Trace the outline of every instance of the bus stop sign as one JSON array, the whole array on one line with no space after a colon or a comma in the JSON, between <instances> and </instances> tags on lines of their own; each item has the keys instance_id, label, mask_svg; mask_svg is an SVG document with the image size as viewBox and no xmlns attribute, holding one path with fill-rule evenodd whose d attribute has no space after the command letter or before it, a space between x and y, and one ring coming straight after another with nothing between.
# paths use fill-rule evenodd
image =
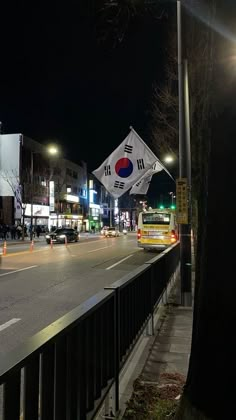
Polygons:
<instances>
[{"instance_id":1,"label":"bus stop sign","mask_svg":"<svg viewBox=\"0 0 236 420\"><path fill-rule=\"evenodd\" d=\"M188 224L188 189L187 178L180 178L176 180L176 213L177 223L180 224Z\"/></svg>"}]
</instances>

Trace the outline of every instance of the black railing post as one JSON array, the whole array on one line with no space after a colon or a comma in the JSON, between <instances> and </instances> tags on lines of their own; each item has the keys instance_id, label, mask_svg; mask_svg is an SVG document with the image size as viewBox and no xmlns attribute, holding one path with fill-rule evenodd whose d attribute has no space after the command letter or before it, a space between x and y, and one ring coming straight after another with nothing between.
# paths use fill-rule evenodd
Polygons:
<instances>
[{"instance_id":1,"label":"black railing post","mask_svg":"<svg viewBox=\"0 0 236 420\"><path fill-rule=\"evenodd\" d=\"M151 280L150 289L150 298L151 304L150 308L151 316L151 335L154 335L154 283L154 270L152 264L151 266L151 277L150 282Z\"/></svg>"},{"instance_id":2,"label":"black railing post","mask_svg":"<svg viewBox=\"0 0 236 420\"><path fill-rule=\"evenodd\" d=\"M115 383L115 410L117 414L119 411L119 387L120 355L120 288L118 287L106 287L103 289L108 290L114 290L115 292L115 307L114 328L114 350L115 348L114 356L115 370L114 368L115 375L114 373Z\"/></svg>"}]
</instances>

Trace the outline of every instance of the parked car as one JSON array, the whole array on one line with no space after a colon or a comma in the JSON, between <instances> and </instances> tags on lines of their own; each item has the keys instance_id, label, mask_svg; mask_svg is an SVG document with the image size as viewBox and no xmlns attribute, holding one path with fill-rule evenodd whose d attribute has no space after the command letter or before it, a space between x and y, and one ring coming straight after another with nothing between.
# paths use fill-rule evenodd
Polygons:
<instances>
[{"instance_id":1,"label":"parked car","mask_svg":"<svg viewBox=\"0 0 236 420\"><path fill-rule=\"evenodd\" d=\"M105 226L101 229L101 233L100 231L101 235L105 235L105 231L106 232L108 228L109 227Z\"/></svg>"},{"instance_id":2,"label":"parked car","mask_svg":"<svg viewBox=\"0 0 236 420\"><path fill-rule=\"evenodd\" d=\"M46 240L46 241L49 245L52 239L53 244L54 243L65 243L67 237L67 242L77 242L79 238L79 233L75 230L71 228L57 228L57 229L50 233L45 236Z\"/></svg>"},{"instance_id":3,"label":"parked car","mask_svg":"<svg viewBox=\"0 0 236 420\"><path fill-rule=\"evenodd\" d=\"M106 229L105 233L105 237L118 237L120 234L118 229L114 227L110 227Z\"/></svg>"}]
</instances>

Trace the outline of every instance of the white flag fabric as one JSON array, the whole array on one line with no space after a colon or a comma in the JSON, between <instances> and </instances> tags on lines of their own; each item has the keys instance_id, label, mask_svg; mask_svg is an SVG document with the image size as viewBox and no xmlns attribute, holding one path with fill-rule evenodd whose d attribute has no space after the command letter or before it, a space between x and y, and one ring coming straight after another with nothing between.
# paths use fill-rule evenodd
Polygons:
<instances>
[{"instance_id":1,"label":"white flag fabric","mask_svg":"<svg viewBox=\"0 0 236 420\"><path fill-rule=\"evenodd\" d=\"M105 187L110 194L115 198L118 198L131 188L154 164L157 160L156 156L134 130L131 127L131 131L125 139L112 153L103 163L99 168L92 172Z\"/></svg>"},{"instance_id":2,"label":"white flag fabric","mask_svg":"<svg viewBox=\"0 0 236 420\"><path fill-rule=\"evenodd\" d=\"M132 187L129 194L132 195L132 194L136 194L145 195L147 192L151 181L152 175L165 169L161 162L157 161L156 161L152 167L143 175L141 179L139 179L137 183Z\"/></svg>"},{"instance_id":3,"label":"white flag fabric","mask_svg":"<svg viewBox=\"0 0 236 420\"><path fill-rule=\"evenodd\" d=\"M152 177L152 175L146 177L144 177L135 184L130 191L130 196L131 194L146 195L147 192L149 188Z\"/></svg>"}]
</instances>

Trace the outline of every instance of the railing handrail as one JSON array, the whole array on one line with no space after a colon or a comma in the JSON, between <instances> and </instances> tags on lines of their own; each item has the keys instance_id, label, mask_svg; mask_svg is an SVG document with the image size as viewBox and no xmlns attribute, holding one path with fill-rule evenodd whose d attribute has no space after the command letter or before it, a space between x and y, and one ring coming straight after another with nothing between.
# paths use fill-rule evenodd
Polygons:
<instances>
[{"instance_id":1,"label":"railing handrail","mask_svg":"<svg viewBox=\"0 0 236 420\"><path fill-rule=\"evenodd\" d=\"M121 288L128 284L134 280L141 274L147 271L148 269L148 267L144 264L133 270L129 273L125 275L108 286L110 288L117 288L117 287Z\"/></svg>"},{"instance_id":2,"label":"railing handrail","mask_svg":"<svg viewBox=\"0 0 236 420\"><path fill-rule=\"evenodd\" d=\"M2 356L0 360L0 385L4 382L6 373L7 375L11 369L19 369L24 365L24 361L35 353L40 351L45 345L53 341L57 337L64 334L77 323L79 324L83 319L86 316L102 304L113 294L112 290L104 290L106 289L100 291L57 320L52 323L31 337L11 351L6 356Z\"/></svg>"}]
</instances>

